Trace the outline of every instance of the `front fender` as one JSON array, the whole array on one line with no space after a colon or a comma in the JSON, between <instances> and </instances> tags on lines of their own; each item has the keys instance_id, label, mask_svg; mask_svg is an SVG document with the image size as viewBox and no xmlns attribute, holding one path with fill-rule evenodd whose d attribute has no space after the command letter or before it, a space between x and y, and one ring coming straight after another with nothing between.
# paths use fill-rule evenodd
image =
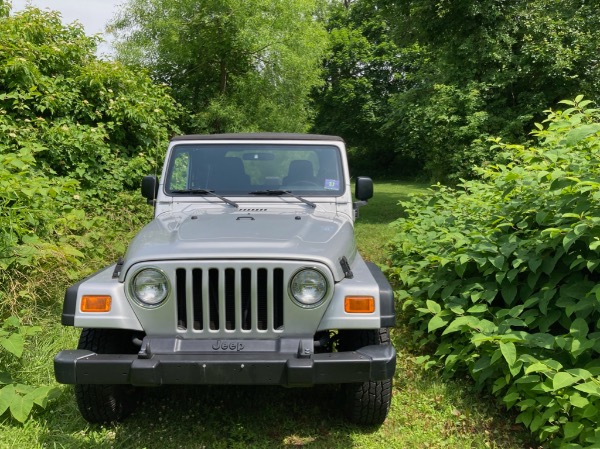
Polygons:
<instances>
[{"instance_id":1,"label":"front fender","mask_svg":"<svg viewBox=\"0 0 600 449\"><path fill-rule=\"evenodd\" d=\"M395 314L393 290L381 270L374 264L363 260L358 253L351 268L353 274L352 278L346 278L335 284L334 296L317 330L344 329L376 329L395 326ZM376 302L375 312L368 314L347 313L344 309L344 301L346 296L372 296Z\"/></svg>"},{"instance_id":2,"label":"front fender","mask_svg":"<svg viewBox=\"0 0 600 449\"><path fill-rule=\"evenodd\" d=\"M61 321L63 325L85 328L128 329L142 331L142 327L130 304L125 295L124 286L118 279L113 277L115 264L103 269L68 288L65 294ZM81 299L83 295L111 295L111 310L107 312L81 312Z\"/></svg>"}]
</instances>

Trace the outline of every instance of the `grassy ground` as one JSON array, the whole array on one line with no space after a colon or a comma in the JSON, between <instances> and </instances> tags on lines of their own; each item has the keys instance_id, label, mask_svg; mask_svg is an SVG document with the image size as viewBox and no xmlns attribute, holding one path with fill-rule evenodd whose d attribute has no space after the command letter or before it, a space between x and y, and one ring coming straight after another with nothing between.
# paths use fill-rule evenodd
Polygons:
<instances>
[{"instance_id":1,"label":"grassy ground","mask_svg":"<svg viewBox=\"0 0 600 449\"><path fill-rule=\"evenodd\" d=\"M0 448L179 448L290 448L295 447L318 448L527 448L532 446L519 428L512 425L510 416L490 398L473 392L468 381L442 381L435 372L424 372L414 361L418 353L411 345L409 331L402 326L393 330L393 339L398 352L398 359L392 407L387 421L379 429L350 426L340 414L338 392L331 386L303 389L287 389L272 387L168 387L144 390L137 411L125 422L112 426L90 426L79 416L71 387L61 386L62 395L45 411L39 411L23 426L5 416L0 420ZM388 224L402 213L397 201L411 192L422 190L422 186L388 182L376 185L376 196L362 211L357 227L357 238L362 253L369 259L379 263L385 261L385 243L392 235ZM78 330L59 326L63 286L56 290L56 302L40 310L38 323L45 331L30 342L23 366L26 380L33 385L53 383L52 358L60 349L75 347L78 336Z\"/></svg>"}]
</instances>

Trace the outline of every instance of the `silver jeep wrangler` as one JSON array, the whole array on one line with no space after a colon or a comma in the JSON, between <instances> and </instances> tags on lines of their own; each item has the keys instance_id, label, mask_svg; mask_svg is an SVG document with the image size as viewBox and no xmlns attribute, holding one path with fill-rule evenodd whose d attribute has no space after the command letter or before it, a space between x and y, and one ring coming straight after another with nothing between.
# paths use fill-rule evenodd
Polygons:
<instances>
[{"instance_id":1,"label":"silver jeep wrangler","mask_svg":"<svg viewBox=\"0 0 600 449\"><path fill-rule=\"evenodd\" d=\"M74 384L78 406L83 417L94 424L124 419L135 407L135 387L174 384L214 384L308 386L319 384L339 384L345 410L351 421L365 425L382 424L389 410L396 355L387 331L395 324L394 298L390 285L376 265L364 261L357 250L352 227L359 208L374 194L371 178L357 177L353 203L344 141L334 136L265 133L255 134L189 135L171 139L160 181L152 175L142 179L142 194L155 208L155 218L133 239L124 258L67 289L61 323L82 328L78 349L61 351L54 360L56 378L61 383Z\"/></svg>"}]
</instances>

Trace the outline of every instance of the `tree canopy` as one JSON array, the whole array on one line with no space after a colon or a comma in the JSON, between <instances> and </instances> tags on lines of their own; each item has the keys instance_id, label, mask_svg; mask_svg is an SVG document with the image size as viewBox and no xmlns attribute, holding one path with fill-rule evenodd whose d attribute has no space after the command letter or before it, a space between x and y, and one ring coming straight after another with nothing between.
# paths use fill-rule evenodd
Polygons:
<instances>
[{"instance_id":1,"label":"tree canopy","mask_svg":"<svg viewBox=\"0 0 600 449\"><path fill-rule=\"evenodd\" d=\"M306 131L310 125L311 113L309 94L314 87L320 84L320 67L327 40L325 30L317 18L318 2L314 0L250 0L242 2L235 0L208 0L200 2L193 0L129 0L109 28L116 34L118 57L123 62L147 68L155 81L169 84L175 98L192 113L185 125L187 129L197 132L256 131Z\"/></svg>"},{"instance_id":2,"label":"tree canopy","mask_svg":"<svg viewBox=\"0 0 600 449\"><path fill-rule=\"evenodd\" d=\"M317 109L326 113L317 117L316 127L323 132L347 131L351 143L355 134L383 137L362 140L363 153L371 156L384 147L389 160L398 155L412 158L425 168L426 173L431 179L446 181L473 175L471 167L476 163L495 158L487 141L489 137L502 136L515 142L528 140L528 131L543 110L556 104L560 100L582 94L595 99L600 91L597 50L600 46L600 17L594 4L579 0L557 1L547 0L508 0L460 1L416 0L399 2L392 0L357 0L338 7L331 26L332 53L326 64L328 72L324 94L316 96ZM330 111L347 111L349 104L354 114L345 115L341 113L332 121ZM353 60L353 72L341 70L338 64ZM374 58L384 71L371 70ZM370 86L379 86L373 96Z\"/></svg>"}]
</instances>

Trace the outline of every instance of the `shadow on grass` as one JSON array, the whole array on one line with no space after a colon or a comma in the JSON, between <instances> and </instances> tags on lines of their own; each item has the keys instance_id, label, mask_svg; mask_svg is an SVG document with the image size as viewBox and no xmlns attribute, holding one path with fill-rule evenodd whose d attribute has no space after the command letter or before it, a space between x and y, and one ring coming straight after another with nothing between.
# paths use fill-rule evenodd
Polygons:
<instances>
[{"instance_id":1,"label":"shadow on grass","mask_svg":"<svg viewBox=\"0 0 600 449\"><path fill-rule=\"evenodd\" d=\"M74 419L67 427L56 414L48 422L49 431L40 438L39 445L46 447L68 447L163 448L272 448L278 447L343 448L353 447L349 433L372 433L378 429L363 429L347 424L340 412L338 393L335 388L329 386L301 389L286 389L278 387L214 386L209 387L187 386L167 386L158 388L141 389L140 399L136 411L122 423L107 427L89 426L79 415L65 412ZM63 407L70 408L75 406L72 391L66 391L64 396L70 396L70 401L62 403ZM61 432L56 432L55 424L63 427Z\"/></svg>"}]
</instances>

